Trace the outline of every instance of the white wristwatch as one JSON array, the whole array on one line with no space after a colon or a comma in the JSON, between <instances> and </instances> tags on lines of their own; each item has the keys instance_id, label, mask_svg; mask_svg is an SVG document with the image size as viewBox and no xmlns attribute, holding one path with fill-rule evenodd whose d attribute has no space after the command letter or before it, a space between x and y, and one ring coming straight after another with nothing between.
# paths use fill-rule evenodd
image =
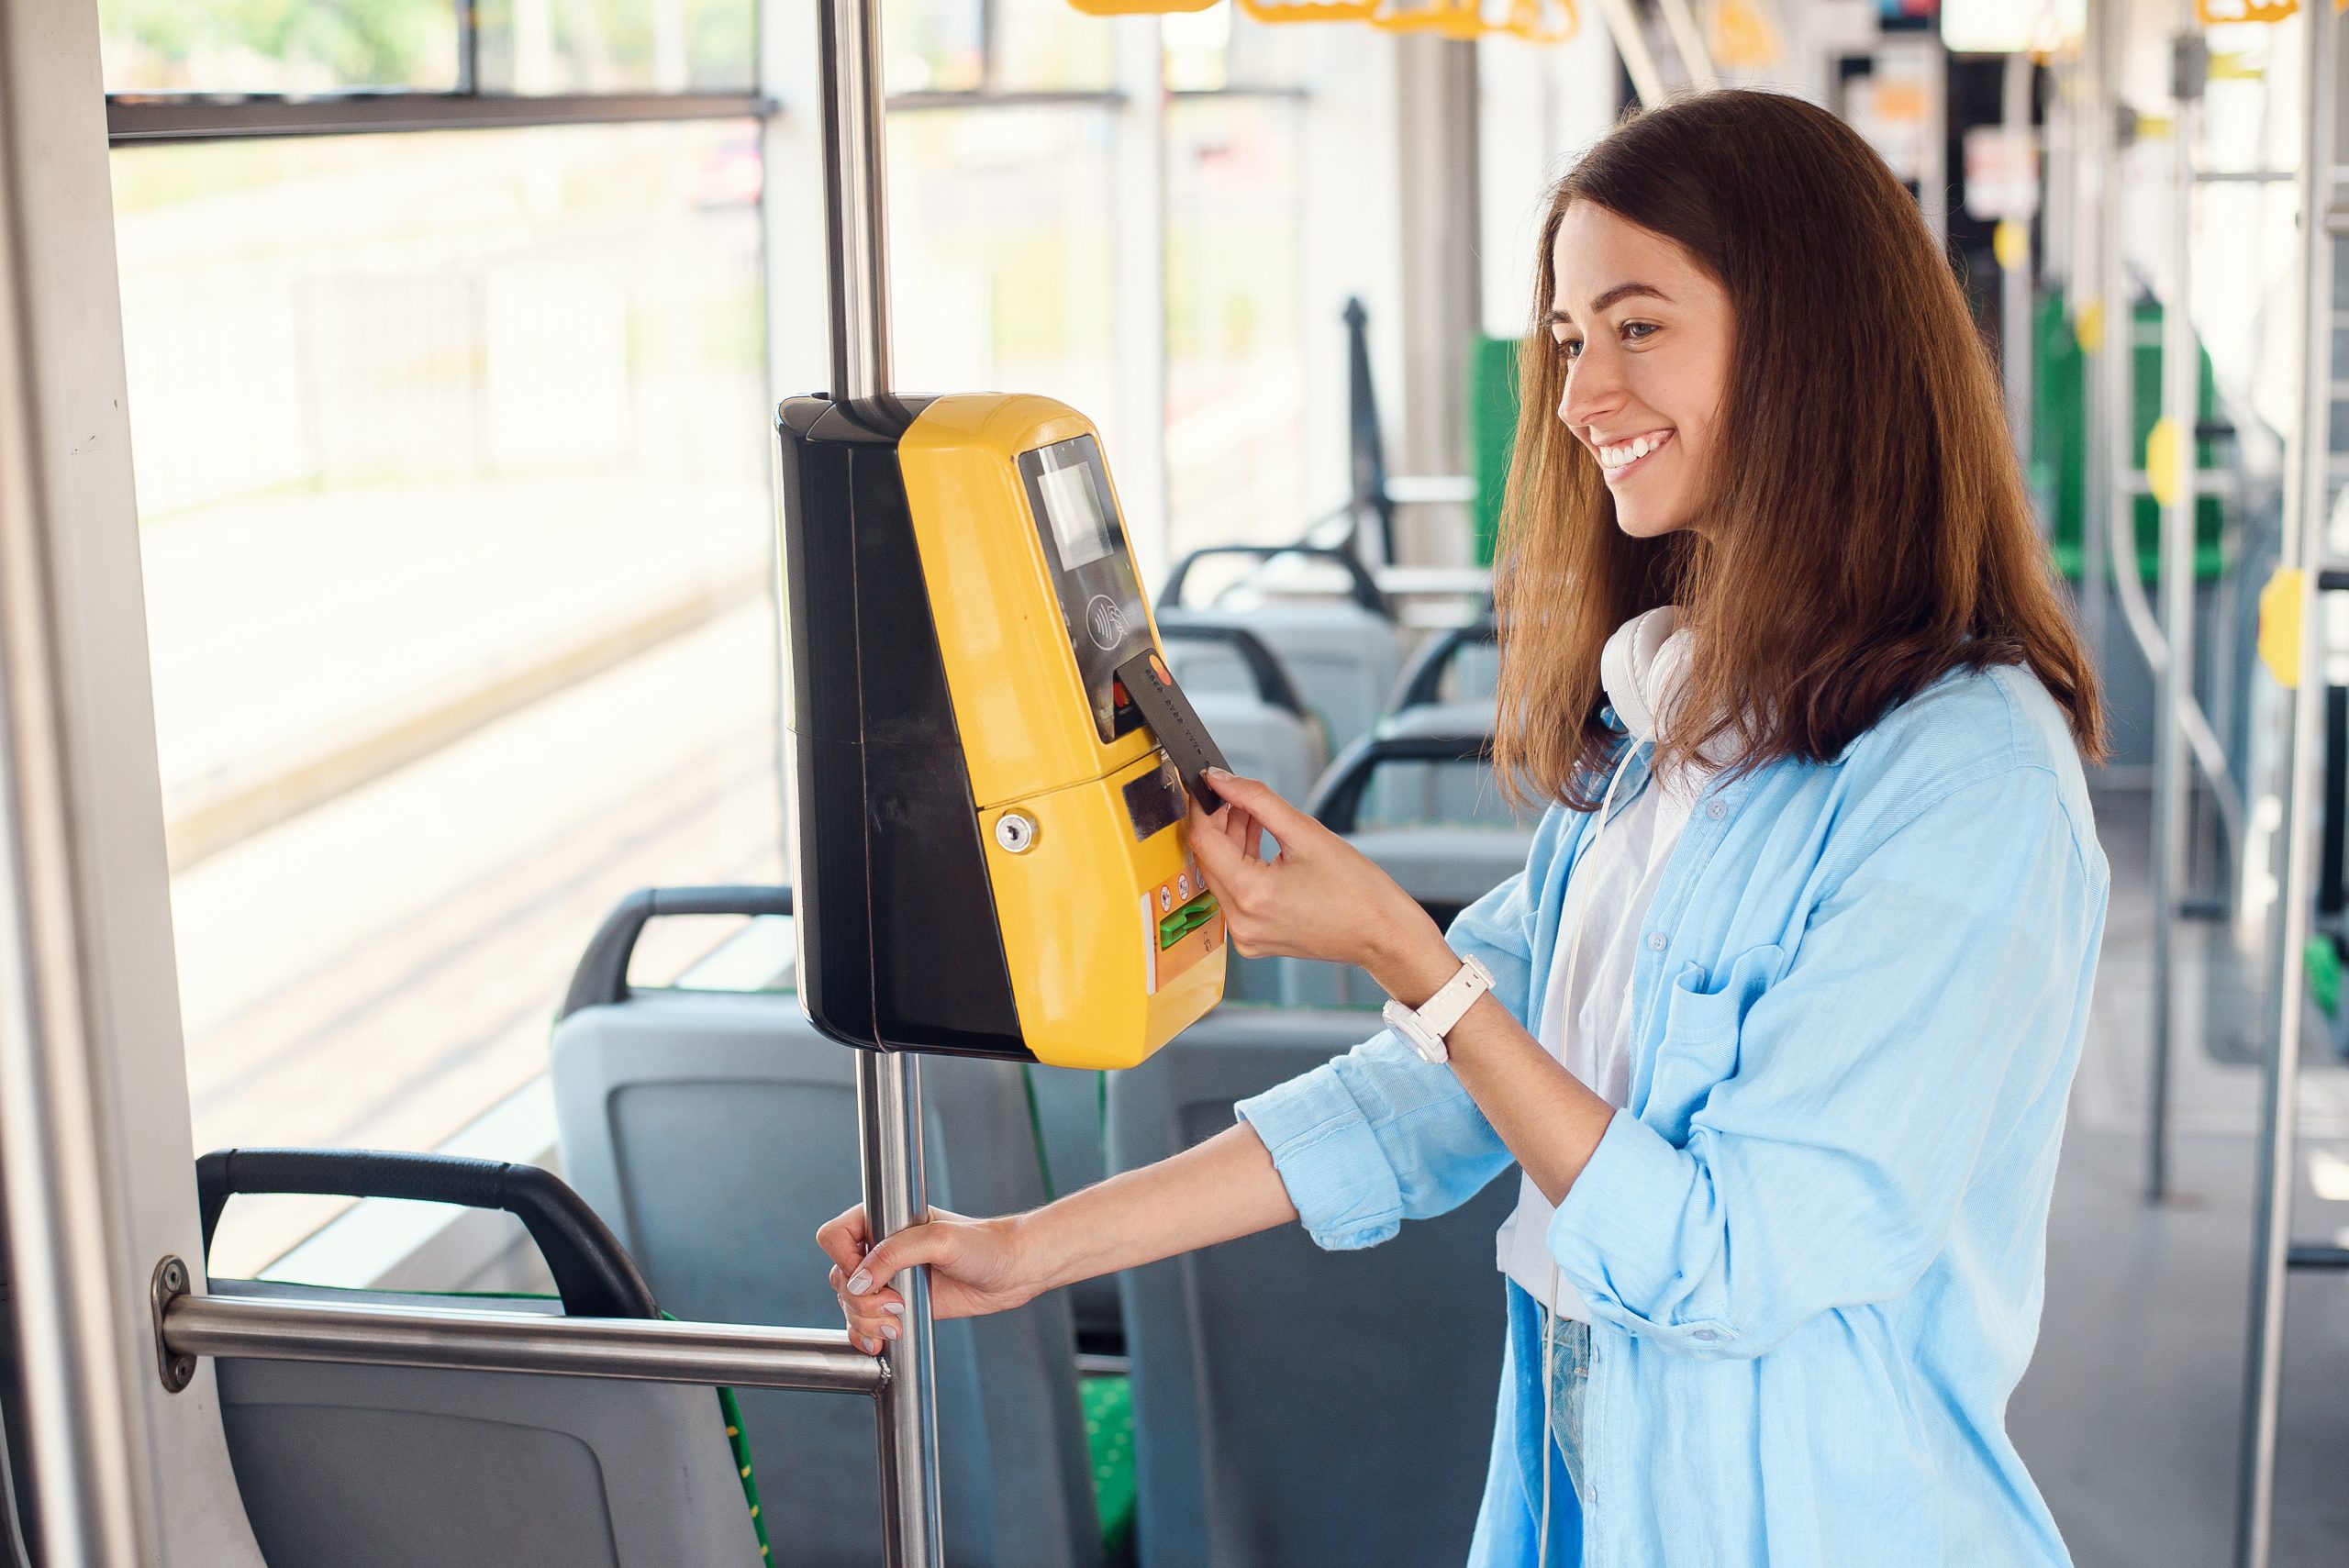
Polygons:
<instances>
[{"instance_id":1,"label":"white wristwatch","mask_svg":"<svg viewBox=\"0 0 2349 1568\"><path fill-rule=\"evenodd\" d=\"M1390 998L1382 1010L1383 1019L1427 1062L1441 1065L1450 1058L1444 1038L1474 1004L1495 985L1492 974L1476 958L1465 958L1459 972L1422 1006L1415 1011Z\"/></svg>"}]
</instances>

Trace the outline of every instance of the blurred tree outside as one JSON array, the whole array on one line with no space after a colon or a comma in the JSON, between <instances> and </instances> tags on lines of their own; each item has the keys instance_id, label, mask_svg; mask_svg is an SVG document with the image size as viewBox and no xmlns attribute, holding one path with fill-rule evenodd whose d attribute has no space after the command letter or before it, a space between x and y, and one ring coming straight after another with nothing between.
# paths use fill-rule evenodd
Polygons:
<instances>
[{"instance_id":1,"label":"blurred tree outside","mask_svg":"<svg viewBox=\"0 0 2349 1568\"><path fill-rule=\"evenodd\" d=\"M456 69L456 18L453 0L99 0L109 91L319 91L364 86L452 86Z\"/></svg>"}]
</instances>

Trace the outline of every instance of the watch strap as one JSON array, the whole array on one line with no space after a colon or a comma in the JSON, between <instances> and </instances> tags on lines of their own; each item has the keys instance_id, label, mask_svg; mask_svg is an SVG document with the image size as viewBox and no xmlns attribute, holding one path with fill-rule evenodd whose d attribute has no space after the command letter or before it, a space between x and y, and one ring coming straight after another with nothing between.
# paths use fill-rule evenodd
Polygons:
<instances>
[{"instance_id":1,"label":"watch strap","mask_svg":"<svg viewBox=\"0 0 2349 1568\"><path fill-rule=\"evenodd\" d=\"M1476 958L1464 959L1458 972L1421 1006L1415 1010L1391 999L1382 1010L1385 1020L1407 1040L1421 1056L1431 1062L1442 1063L1449 1059L1444 1039L1479 997L1492 990L1493 975Z\"/></svg>"},{"instance_id":2,"label":"watch strap","mask_svg":"<svg viewBox=\"0 0 2349 1568\"><path fill-rule=\"evenodd\" d=\"M1454 976L1417 1011L1423 1026L1439 1037L1446 1036L1479 996L1490 991L1494 983L1491 973L1475 957L1466 958Z\"/></svg>"}]
</instances>

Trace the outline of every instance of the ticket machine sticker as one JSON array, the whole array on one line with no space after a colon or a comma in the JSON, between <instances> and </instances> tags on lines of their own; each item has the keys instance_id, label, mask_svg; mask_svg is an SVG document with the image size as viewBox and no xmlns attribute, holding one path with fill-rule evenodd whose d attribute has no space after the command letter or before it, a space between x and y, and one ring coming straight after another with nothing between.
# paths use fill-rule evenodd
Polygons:
<instances>
[{"instance_id":1,"label":"ticket machine sticker","mask_svg":"<svg viewBox=\"0 0 2349 1568\"><path fill-rule=\"evenodd\" d=\"M1187 862L1182 873L1141 897L1146 989L1152 995L1222 945L1226 925L1220 906L1195 864Z\"/></svg>"}]
</instances>

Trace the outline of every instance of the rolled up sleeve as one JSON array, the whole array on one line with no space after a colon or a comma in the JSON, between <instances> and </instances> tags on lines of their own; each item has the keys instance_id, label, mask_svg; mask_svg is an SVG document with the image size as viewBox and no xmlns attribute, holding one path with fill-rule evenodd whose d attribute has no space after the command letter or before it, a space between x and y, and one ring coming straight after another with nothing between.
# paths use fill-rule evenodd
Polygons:
<instances>
[{"instance_id":1,"label":"rolled up sleeve","mask_svg":"<svg viewBox=\"0 0 2349 1568\"><path fill-rule=\"evenodd\" d=\"M1382 1030L1341 1057L1235 1106L1264 1140L1308 1233L1324 1249L1367 1247L1393 1237L1403 1219L1433 1217L1464 1204L1512 1162L1509 1151L1448 1066L1426 1062L1391 1031ZM1535 907L1542 872L1561 830L1554 810L1537 837L1529 867L1459 914L1447 933L1455 952L1479 958L1495 976L1494 996L1522 1021L1527 1016Z\"/></svg>"},{"instance_id":2,"label":"rolled up sleeve","mask_svg":"<svg viewBox=\"0 0 2349 1568\"><path fill-rule=\"evenodd\" d=\"M1620 1110L1556 1211L1547 1237L1553 1253L1596 1315L1666 1347L1706 1357L1758 1356L1820 1311L1892 1299L1910 1288L1946 1244L1963 1195L2001 1114L2038 1092L2075 1057L2079 1009L2101 932L2106 884L2101 858L2081 841L2047 770L2021 764L1955 788L1893 829L1814 908L1782 972L1746 1003L1732 998L1720 1026L1736 1030L1733 1073L1715 1084L1688 1122L1685 1141Z\"/></svg>"}]
</instances>

